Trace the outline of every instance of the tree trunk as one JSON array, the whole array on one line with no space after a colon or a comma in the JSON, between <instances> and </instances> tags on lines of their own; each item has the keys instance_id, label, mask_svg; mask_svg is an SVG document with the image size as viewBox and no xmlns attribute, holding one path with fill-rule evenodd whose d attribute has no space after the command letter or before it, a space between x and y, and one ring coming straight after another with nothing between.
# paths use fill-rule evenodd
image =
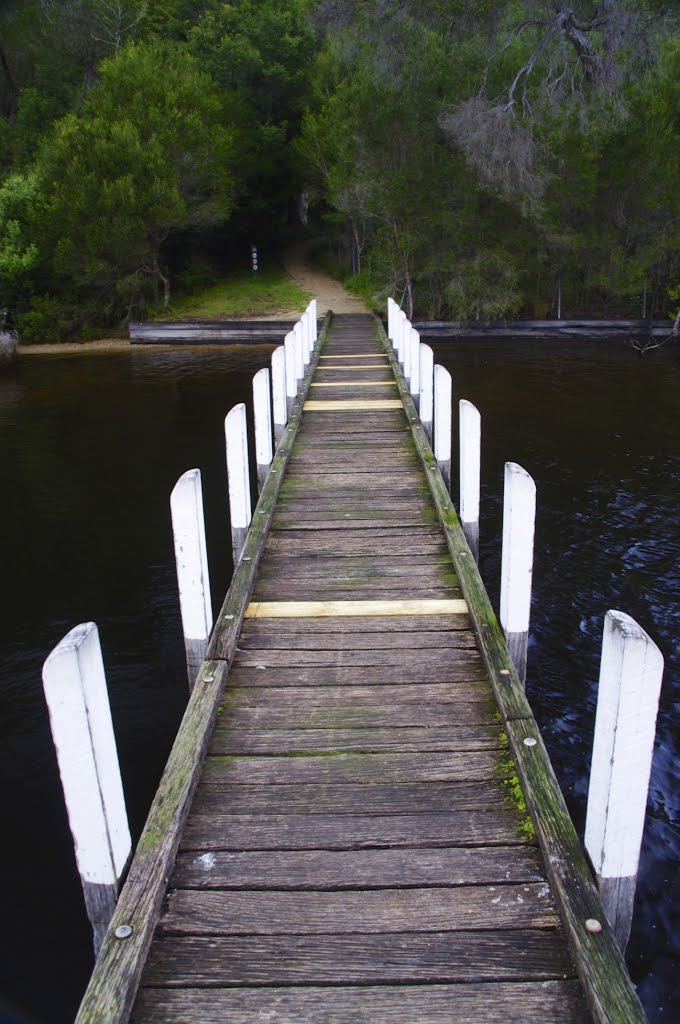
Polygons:
<instances>
[{"instance_id":1,"label":"tree trunk","mask_svg":"<svg viewBox=\"0 0 680 1024\"><path fill-rule=\"evenodd\" d=\"M10 68L4 51L0 44L0 62L6 85L6 94L4 98L2 112L7 120L11 120L16 112L18 97L18 87Z\"/></svg>"}]
</instances>

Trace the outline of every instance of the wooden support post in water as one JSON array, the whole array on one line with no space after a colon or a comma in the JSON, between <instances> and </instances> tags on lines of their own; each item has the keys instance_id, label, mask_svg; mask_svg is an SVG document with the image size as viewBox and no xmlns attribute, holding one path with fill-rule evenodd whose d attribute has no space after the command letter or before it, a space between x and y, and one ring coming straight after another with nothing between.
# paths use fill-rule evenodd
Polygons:
<instances>
[{"instance_id":1,"label":"wooden support post in water","mask_svg":"<svg viewBox=\"0 0 680 1024\"><path fill-rule=\"evenodd\" d=\"M460 512L461 524L473 556L478 562L479 552L480 477L481 463L481 417L475 406L467 400L461 400L459 404L460 474Z\"/></svg>"},{"instance_id":2,"label":"wooden support post in water","mask_svg":"<svg viewBox=\"0 0 680 1024\"><path fill-rule=\"evenodd\" d=\"M501 578L500 619L510 654L520 680L524 684L526 676L527 652L532 582L536 489L533 479L521 466L511 462L505 464L504 506Z\"/></svg>"},{"instance_id":3,"label":"wooden support post in water","mask_svg":"<svg viewBox=\"0 0 680 1024\"><path fill-rule=\"evenodd\" d=\"M420 337L419 332L412 327L409 335L410 349L410 391L416 410L419 410L420 402Z\"/></svg>"},{"instance_id":4,"label":"wooden support post in water","mask_svg":"<svg viewBox=\"0 0 680 1024\"><path fill-rule=\"evenodd\" d=\"M254 376L253 381L254 421L258 493L262 491L273 457L270 373L266 367L259 370Z\"/></svg>"},{"instance_id":5,"label":"wooden support post in water","mask_svg":"<svg viewBox=\"0 0 680 1024\"><path fill-rule=\"evenodd\" d=\"M432 446L433 438L434 377L433 349L427 345L421 342L419 351L420 359L419 373L420 377L420 395L419 410L420 418L430 446Z\"/></svg>"},{"instance_id":6,"label":"wooden support post in water","mask_svg":"<svg viewBox=\"0 0 680 1024\"><path fill-rule=\"evenodd\" d=\"M272 380L274 441L277 448L284 433L288 418L287 413L285 347L280 345L272 354L271 367Z\"/></svg>"},{"instance_id":7,"label":"wooden support post in water","mask_svg":"<svg viewBox=\"0 0 680 1024\"><path fill-rule=\"evenodd\" d=\"M285 337L284 341L285 359L285 373L287 405L287 419L291 418L297 394L296 360L295 349L295 337L294 332L289 332Z\"/></svg>"},{"instance_id":8,"label":"wooden support post in water","mask_svg":"<svg viewBox=\"0 0 680 1024\"><path fill-rule=\"evenodd\" d=\"M177 482L171 494L170 500L181 614L184 638L189 686L193 688L200 666L204 660L213 623L200 469L193 469L184 473Z\"/></svg>"},{"instance_id":9,"label":"wooden support post in water","mask_svg":"<svg viewBox=\"0 0 680 1024\"><path fill-rule=\"evenodd\" d=\"M234 567L239 563L252 516L251 505L246 417L246 405L241 403L233 407L225 419L225 430L229 499Z\"/></svg>"},{"instance_id":10,"label":"wooden support post in water","mask_svg":"<svg viewBox=\"0 0 680 1024\"><path fill-rule=\"evenodd\" d=\"M451 460L452 438L452 382L451 373L438 363L434 368L434 454L449 494L451 489Z\"/></svg>"},{"instance_id":11,"label":"wooden support post in water","mask_svg":"<svg viewBox=\"0 0 680 1024\"><path fill-rule=\"evenodd\" d=\"M132 849L97 626L92 621L77 626L66 635L44 662L43 683L77 861L87 909L93 932L95 955L99 949L116 905L119 883Z\"/></svg>"},{"instance_id":12,"label":"wooden support post in water","mask_svg":"<svg viewBox=\"0 0 680 1024\"><path fill-rule=\"evenodd\" d=\"M657 646L637 622L625 613L609 609L605 618L596 718L585 832L585 845L597 878L602 904L621 950L625 950L630 933L641 843L643 831L664 660Z\"/></svg>"}]
</instances>

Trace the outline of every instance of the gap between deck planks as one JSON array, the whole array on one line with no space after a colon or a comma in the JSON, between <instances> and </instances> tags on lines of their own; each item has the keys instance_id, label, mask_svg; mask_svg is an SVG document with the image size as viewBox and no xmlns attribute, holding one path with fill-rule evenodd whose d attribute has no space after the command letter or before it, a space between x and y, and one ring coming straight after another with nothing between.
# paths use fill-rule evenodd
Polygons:
<instances>
[{"instance_id":1,"label":"gap between deck planks","mask_svg":"<svg viewBox=\"0 0 680 1024\"><path fill-rule=\"evenodd\" d=\"M402 403L332 398L308 400L234 658L212 742L184 831L167 901L153 942L133 1016L137 1024L170 1021L291 1022L501 1021L584 1022L588 1017L535 843L524 837L498 768L505 746L464 601L413 450ZM384 360L369 317L337 317L318 364ZM395 616L383 602L412 601ZM268 612L292 609L291 616L257 617Z\"/></svg>"}]
</instances>

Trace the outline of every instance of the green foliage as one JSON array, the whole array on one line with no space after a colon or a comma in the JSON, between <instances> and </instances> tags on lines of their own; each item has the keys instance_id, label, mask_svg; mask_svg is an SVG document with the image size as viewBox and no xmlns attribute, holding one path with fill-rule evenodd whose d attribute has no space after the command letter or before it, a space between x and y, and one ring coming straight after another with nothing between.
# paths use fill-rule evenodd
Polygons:
<instances>
[{"instance_id":1,"label":"green foliage","mask_svg":"<svg viewBox=\"0 0 680 1024\"><path fill-rule=\"evenodd\" d=\"M233 160L234 134L224 123L223 101L210 79L202 73L190 55L165 43L129 44L101 65L99 82L89 93L79 115L70 114L58 121L38 157L37 172L40 194L33 211L34 236L40 239L47 279L60 290L69 289L76 296L95 293L112 316L121 306L121 291L133 305L144 294L140 276L147 273L153 282L165 283L168 272L161 267L161 246L171 231L190 226L205 228L227 221L233 205L234 181L229 169ZM132 287L136 275L140 286Z\"/></svg>"},{"instance_id":2,"label":"green foliage","mask_svg":"<svg viewBox=\"0 0 680 1024\"><path fill-rule=\"evenodd\" d=\"M2 290L15 283L36 265L38 258L38 251L36 245L27 239L25 220L27 206L34 200L36 192L35 178L31 176L12 175L0 185L0 283L0 299L2 295Z\"/></svg>"},{"instance_id":3,"label":"green foliage","mask_svg":"<svg viewBox=\"0 0 680 1024\"><path fill-rule=\"evenodd\" d=\"M680 266L680 192L677 187L677 156L680 149L680 38L677 12L660 0L612 0L595 11L592 4L554 5L544 0L430 0L108 0L6 0L0 10L0 303L25 317L26 330L68 333L156 309L176 285L184 292L208 286L221 276L229 249L251 243L272 249L293 228L298 200L304 194L314 219L348 256L343 272L351 288L372 306L391 294L422 316L462 319L552 314L559 279L563 314L638 314L644 288L651 313L675 313Z\"/></svg>"}]
</instances>

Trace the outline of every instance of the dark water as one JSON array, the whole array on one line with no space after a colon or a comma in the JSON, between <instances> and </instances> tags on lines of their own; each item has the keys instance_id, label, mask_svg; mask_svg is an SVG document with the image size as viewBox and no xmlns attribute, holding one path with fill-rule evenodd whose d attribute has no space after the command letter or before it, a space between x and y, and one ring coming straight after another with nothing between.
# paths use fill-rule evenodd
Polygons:
<instances>
[{"instance_id":1,"label":"dark water","mask_svg":"<svg viewBox=\"0 0 680 1024\"><path fill-rule=\"evenodd\" d=\"M186 690L168 501L178 475L195 465L202 469L214 607L223 596L231 570L222 418L235 402L249 399L252 374L268 362L271 348L245 350L137 351L130 356L40 358L26 361L0 379L0 560L3 600L0 622L0 773L5 827L0 847L3 921L0 955L0 1023L71 1021L91 968L90 941L41 690L41 662L72 625L93 618L99 626L131 824L137 838L185 704ZM483 423L482 572L497 605L503 462L518 461L534 476L539 493L528 691L578 828L583 824L603 614L612 606L632 614L657 641L667 661L629 964L651 1022L680 1019L678 914L680 889L676 867L680 851L677 708L680 697L678 662L680 519L680 362L672 350L638 358L622 344L482 342L458 344L439 354L453 372L456 394L477 404Z\"/></svg>"}]
</instances>

